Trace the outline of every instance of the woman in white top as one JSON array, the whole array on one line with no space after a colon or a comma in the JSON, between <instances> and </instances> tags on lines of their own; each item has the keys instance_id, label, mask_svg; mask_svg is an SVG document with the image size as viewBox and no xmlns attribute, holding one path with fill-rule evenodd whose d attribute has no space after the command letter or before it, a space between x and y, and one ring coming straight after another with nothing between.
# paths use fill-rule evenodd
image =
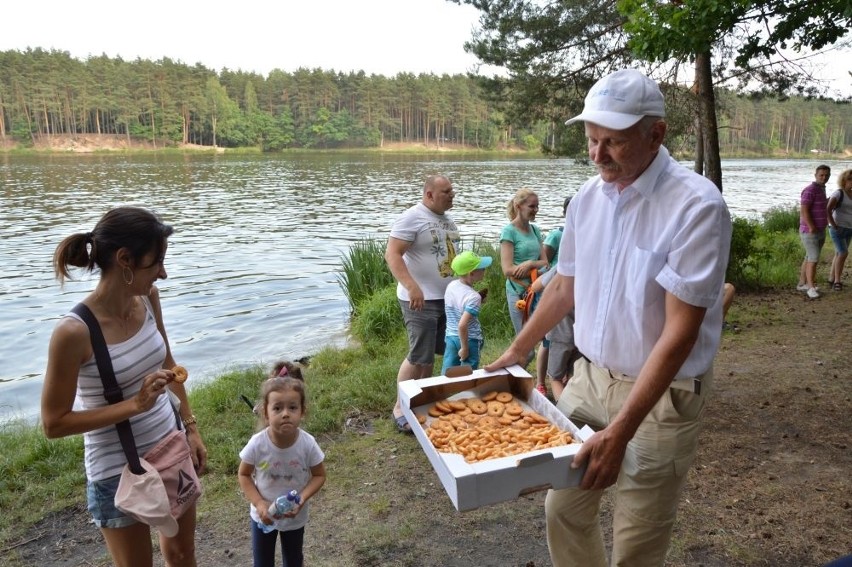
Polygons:
<instances>
[{"instance_id":1,"label":"woman in white top","mask_svg":"<svg viewBox=\"0 0 852 567\"><path fill-rule=\"evenodd\" d=\"M88 328L74 313L59 320L51 338L41 404L41 419L47 438L55 438L78 434L84 435L88 506L94 522L101 529L115 566L153 565L150 527L131 518L114 507L114 498L121 472L126 462L115 425L129 418L139 455L143 454L178 427L167 391L172 390L180 400L181 419L186 426L193 462L200 473L206 466L206 449L198 432L183 385L175 382L171 369L175 366L164 327L156 281L167 277L164 264L168 236L174 231L146 209L132 207L118 207L107 212L90 232L72 234L60 243L54 255L54 269L61 284L69 276L69 267L78 267L90 272L99 269L100 277L96 289L82 301L95 316L103 332L123 401L111 405L105 399ZM160 536L160 545L167 565L195 566L195 505L177 520L180 531L173 537Z\"/></svg>"}]
</instances>

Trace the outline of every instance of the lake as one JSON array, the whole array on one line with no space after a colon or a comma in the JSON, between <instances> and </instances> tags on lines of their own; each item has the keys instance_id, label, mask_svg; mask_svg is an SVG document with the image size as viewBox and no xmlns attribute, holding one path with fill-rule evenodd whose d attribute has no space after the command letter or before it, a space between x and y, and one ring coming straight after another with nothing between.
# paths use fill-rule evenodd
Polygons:
<instances>
[{"instance_id":1,"label":"lake","mask_svg":"<svg viewBox=\"0 0 852 567\"><path fill-rule=\"evenodd\" d=\"M59 240L77 231L89 231L108 208L126 203L152 208L175 227L166 259L167 280L160 282L165 321L175 359L190 369L193 383L201 383L227 369L308 355L327 345L346 344L349 306L337 280L342 260L352 243L364 238L385 238L393 220L404 209L419 200L426 173L449 174L458 193L452 213L467 243L475 237L496 240L507 219L504 206L517 188L530 187L539 194L541 206L537 222L546 232L561 223L561 202L595 172L592 166L562 159L456 157L451 155L316 154L288 156L166 155L84 155L0 156L0 420L37 418L48 343L55 322L96 285L96 276L82 276L60 288L53 274L52 255ZM724 194L733 216L756 218L771 207L795 205L802 188L814 178L815 160L724 160ZM850 162L828 161L834 175L828 186L836 187L836 177Z\"/></svg>"}]
</instances>

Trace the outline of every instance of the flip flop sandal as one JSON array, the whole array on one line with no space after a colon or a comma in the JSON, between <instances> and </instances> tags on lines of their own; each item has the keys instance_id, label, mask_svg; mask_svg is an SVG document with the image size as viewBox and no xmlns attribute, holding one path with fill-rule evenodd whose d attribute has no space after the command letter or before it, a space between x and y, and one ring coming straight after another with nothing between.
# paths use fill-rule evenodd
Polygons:
<instances>
[{"instance_id":1,"label":"flip flop sandal","mask_svg":"<svg viewBox=\"0 0 852 567\"><path fill-rule=\"evenodd\" d=\"M402 433L412 434L413 432L404 415L399 416L394 418L395 423L398 431Z\"/></svg>"}]
</instances>

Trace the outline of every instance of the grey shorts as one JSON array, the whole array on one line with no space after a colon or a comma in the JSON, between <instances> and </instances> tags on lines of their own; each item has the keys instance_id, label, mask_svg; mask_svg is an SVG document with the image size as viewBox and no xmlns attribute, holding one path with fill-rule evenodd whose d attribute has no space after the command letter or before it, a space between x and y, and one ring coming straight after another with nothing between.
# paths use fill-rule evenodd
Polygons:
<instances>
[{"instance_id":1,"label":"grey shorts","mask_svg":"<svg viewBox=\"0 0 852 567\"><path fill-rule=\"evenodd\" d=\"M406 358L413 365L432 365L436 354L443 354L445 349L446 317L444 309L444 300L426 300L421 311L410 310L408 301L399 300L408 337L409 347L409 352Z\"/></svg>"},{"instance_id":2,"label":"grey shorts","mask_svg":"<svg viewBox=\"0 0 852 567\"><path fill-rule=\"evenodd\" d=\"M825 231L821 233L800 233L800 238L805 249L805 261L808 262L815 263L819 261L821 250L825 242Z\"/></svg>"},{"instance_id":3,"label":"grey shorts","mask_svg":"<svg viewBox=\"0 0 852 567\"><path fill-rule=\"evenodd\" d=\"M557 342L551 341L548 352L547 369L547 374L548 378L561 380L566 376L571 377L573 374L573 367L575 362L581 355L573 343Z\"/></svg>"}]
</instances>

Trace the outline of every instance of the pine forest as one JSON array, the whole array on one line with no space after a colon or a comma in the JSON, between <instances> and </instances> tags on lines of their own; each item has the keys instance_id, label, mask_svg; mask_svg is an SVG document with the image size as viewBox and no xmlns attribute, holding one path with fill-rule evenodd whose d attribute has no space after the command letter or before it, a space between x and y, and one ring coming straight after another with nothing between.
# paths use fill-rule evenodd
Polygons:
<instances>
[{"instance_id":1,"label":"pine forest","mask_svg":"<svg viewBox=\"0 0 852 567\"><path fill-rule=\"evenodd\" d=\"M187 144L228 148L255 147L267 152L296 148L374 148L393 143L496 149L515 148L546 152L558 147L567 113L532 123L512 123L500 100L480 78L470 75L399 74L393 77L308 69L287 72L276 69L267 75L224 69L217 72L199 64L192 66L171 59L126 61L104 55L81 61L60 50L0 51L0 146L31 146L47 136L105 134L143 140L158 148ZM745 96L720 88L717 96L721 153L728 156L810 155L816 153L842 154L852 146L852 101L797 97ZM686 153L694 144L688 131L675 131L668 145Z\"/></svg>"}]
</instances>

